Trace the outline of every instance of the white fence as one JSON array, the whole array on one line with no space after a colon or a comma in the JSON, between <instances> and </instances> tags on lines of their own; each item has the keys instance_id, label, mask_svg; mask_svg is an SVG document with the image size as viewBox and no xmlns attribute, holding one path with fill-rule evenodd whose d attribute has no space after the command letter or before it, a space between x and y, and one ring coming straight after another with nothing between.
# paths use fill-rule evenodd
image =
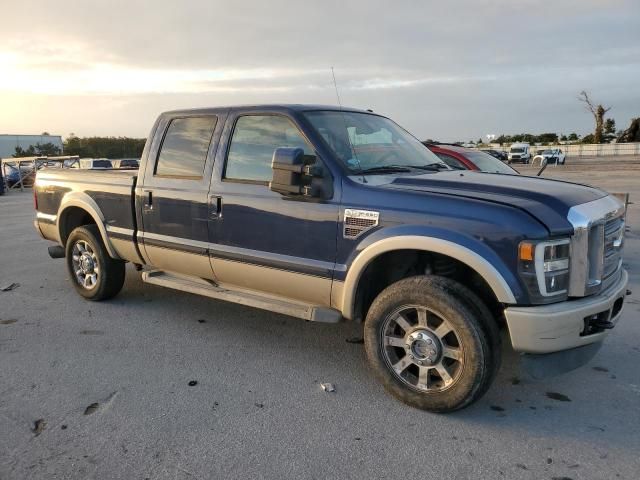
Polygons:
<instances>
[{"instance_id":1,"label":"white fence","mask_svg":"<svg viewBox=\"0 0 640 480\"><path fill-rule=\"evenodd\" d=\"M531 148L533 155L538 150L542 150L548 148L559 148L563 150L568 157L592 157L605 156L628 155L633 155L640 156L640 143L613 143L609 144L572 144L544 146L532 145ZM504 151L508 151L509 147L492 146L491 148Z\"/></svg>"}]
</instances>

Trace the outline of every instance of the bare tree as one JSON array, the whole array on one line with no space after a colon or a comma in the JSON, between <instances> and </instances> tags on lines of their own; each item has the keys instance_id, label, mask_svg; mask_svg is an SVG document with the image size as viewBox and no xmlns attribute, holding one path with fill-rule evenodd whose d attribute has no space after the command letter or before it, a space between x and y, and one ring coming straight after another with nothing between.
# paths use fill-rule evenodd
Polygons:
<instances>
[{"instance_id":1,"label":"bare tree","mask_svg":"<svg viewBox=\"0 0 640 480\"><path fill-rule=\"evenodd\" d=\"M621 143L636 142L640 142L640 118L632 118L631 123L628 129L626 130L619 136L617 141Z\"/></svg>"},{"instance_id":2,"label":"bare tree","mask_svg":"<svg viewBox=\"0 0 640 480\"><path fill-rule=\"evenodd\" d=\"M581 91L578 98L581 102L585 103L586 109L591 112L595 120L594 143L602 143L604 123L604 115L612 108L610 107L605 108L602 104L595 105L589 97L586 91Z\"/></svg>"}]
</instances>

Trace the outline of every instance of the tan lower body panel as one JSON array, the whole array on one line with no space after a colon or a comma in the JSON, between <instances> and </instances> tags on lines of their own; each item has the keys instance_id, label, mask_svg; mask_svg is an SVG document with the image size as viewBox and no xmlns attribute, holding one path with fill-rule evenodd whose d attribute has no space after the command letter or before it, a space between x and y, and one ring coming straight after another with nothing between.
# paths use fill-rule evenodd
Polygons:
<instances>
[{"instance_id":1,"label":"tan lower body panel","mask_svg":"<svg viewBox=\"0 0 640 480\"><path fill-rule=\"evenodd\" d=\"M208 256L145 244L144 248L149 259L149 263L154 267L160 269L192 276L195 277L216 280L213 274L210 263L208 260Z\"/></svg>"},{"instance_id":2,"label":"tan lower body panel","mask_svg":"<svg viewBox=\"0 0 640 480\"><path fill-rule=\"evenodd\" d=\"M216 279L221 283L255 291L266 292L283 297L322 306L330 306L331 288L331 279L302 274L294 272L256 265L215 258L210 259Z\"/></svg>"},{"instance_id":3,"label":"tan lower body panel","mask_svg":"<svg viewBox=\"0 0 640 480\"><path fill-rule=\"evenodd\" d=\"M505 316L514 350L527 353L549 353L583 346L603 340L610 330L583 336L581 334L585 327L584 318L606 312L611 316L606 319L615 323L620 318L628 280L628 274L623 269L617 283L601 294L576 300L541 306L527 307L508 307L505 311ZM617 301L623 302L614 317L613 308Z\"/></svg>"}]
</instances>

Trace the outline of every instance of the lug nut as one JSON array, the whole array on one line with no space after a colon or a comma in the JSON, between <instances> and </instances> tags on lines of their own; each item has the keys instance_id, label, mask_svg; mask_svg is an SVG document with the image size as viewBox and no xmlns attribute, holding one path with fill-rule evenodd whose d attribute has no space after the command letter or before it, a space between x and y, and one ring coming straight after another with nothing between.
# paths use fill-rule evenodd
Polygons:
<instances>
[{"instance_id":1,"label":"lug nut","mask_svg":"<svg viewBox=\"0 0 640 480\"><path fill-rule=\"evenodd\" d=\"M432 344L432 340L431 339L427 339L427 344Z\"/></svg>"}]
</instances>

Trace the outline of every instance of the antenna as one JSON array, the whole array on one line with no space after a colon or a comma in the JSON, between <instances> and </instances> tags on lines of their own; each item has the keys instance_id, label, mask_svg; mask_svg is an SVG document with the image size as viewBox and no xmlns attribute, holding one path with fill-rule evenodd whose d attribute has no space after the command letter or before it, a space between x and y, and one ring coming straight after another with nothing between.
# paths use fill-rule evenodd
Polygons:
<instances>
[{"instance_id":1,"label":"antenna","mask_svg":"<svg viewBox=\"0 0 640 480\"><path fill-rule=\"evenodd\" d=\"M335 67L331 66L331 69L334 86L338 103L338 104L342 110L341 98L340 100L340 98L338 89L335 75L334 68Z\"/></svg>"},{"instance_id":2,"label":"antenna","mask_svg":"<svg viewBox=\"0 0 640 480\"><path fill-rule=\"evenodd\" d=\"M341 115L344 125L346 135L353 158L357 163L359 168L363 183L368 183L365 176L362 172L363 170L360 162L358 158L351 140L348 130L340 97L338 89L334 69L331 65L331 71L335 90L338 103L340 110Z\"/></svg>"}]
</instances>

